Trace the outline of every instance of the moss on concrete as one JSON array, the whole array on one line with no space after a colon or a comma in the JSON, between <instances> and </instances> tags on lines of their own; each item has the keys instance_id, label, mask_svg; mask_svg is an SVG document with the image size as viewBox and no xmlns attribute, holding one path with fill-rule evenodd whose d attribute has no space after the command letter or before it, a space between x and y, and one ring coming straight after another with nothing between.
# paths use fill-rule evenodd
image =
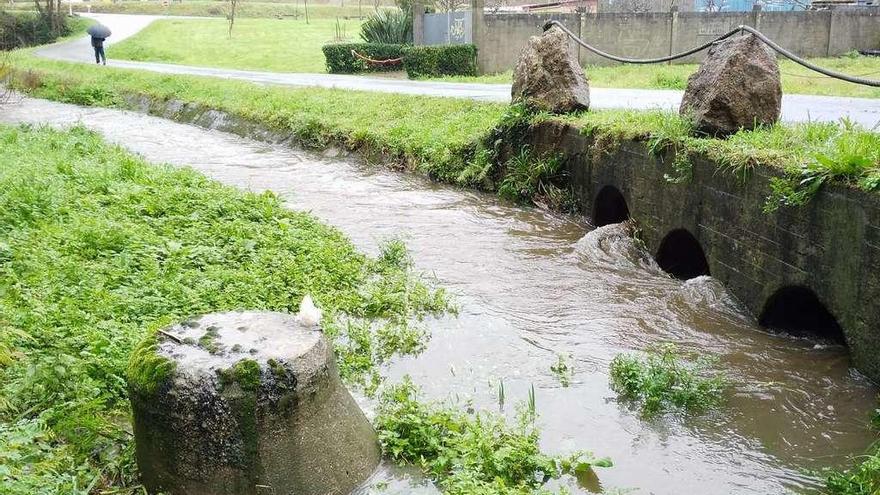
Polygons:
<instances>
[{"instance_id":1,"label":"moss on concrete","mask_svg":"<svg viewBox=\"0 0 880 495\"><path fill-rule=\"evenodd\" d=\"M150 396L155 394L161 386L169 381L176 369L176 363L158 354L157 350L159 342L158 337L158 326L149 332L147 337L142 340L133 351L129 360L126 376L129 389L132 394L143 396Z\"/></svg>"}]
</instances>

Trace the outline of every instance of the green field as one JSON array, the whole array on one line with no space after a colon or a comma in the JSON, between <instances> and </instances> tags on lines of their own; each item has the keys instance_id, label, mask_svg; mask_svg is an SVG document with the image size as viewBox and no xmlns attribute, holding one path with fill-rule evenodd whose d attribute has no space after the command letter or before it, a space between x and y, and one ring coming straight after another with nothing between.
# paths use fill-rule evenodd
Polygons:
<instances>
[{"instance_id":1,"label":"green field","mask_svg":"<svg viewBox=\"0 0 880 495\"><path fill-rule=\"evenodd\" d=\"M80 12L163 15L217 17L226 17L228 13L228 1L188 0L184 2L172 1L166 6L159 1L151 0L149 1L124 1L114 2L108 1L86 2L73 5L73 12ZM302 1L264 1L255 2L242 2L236 7L237 16L259 18L288 18L301 19L305 17L306 10ZM374 9L375 2L344 2L342 6L337 1L334 5L316 4L309 0L308 7L309 19L328 19L360 17L369 15ZM3 7L12 10L34 10L34 2L17 2Z\"/></svg>"},{"instance_id":2,"label":"green field","mask_svg":"<svg viewBox=\"0 0 880 495\"><path fill-rule=\"evenodd\" d=\"M174 63L188 65L287 72L318 73L326 72L325 61L320 46L337 40L337 24L346 38L358 38L361 22L357 20L339 20L317 19L306 23L302 20L252 19L236 19L232 39L228 35L228 24L225 20L201 19L171 19L154 22L138 35L108 48L108 58Z\"/></svg>"}]
</instances>

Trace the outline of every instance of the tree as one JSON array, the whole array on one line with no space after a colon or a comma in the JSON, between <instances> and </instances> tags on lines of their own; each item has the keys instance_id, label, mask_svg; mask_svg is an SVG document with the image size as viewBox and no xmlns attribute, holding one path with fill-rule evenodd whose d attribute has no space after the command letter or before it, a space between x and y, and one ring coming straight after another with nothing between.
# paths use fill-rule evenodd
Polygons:
<instances>
[{"instance_id":1,"label":"tree","mask_svg":"<svg viewBox=\"0 0 880 495\"><path fill-rule=\"evenodd\" d=\"M63 35L65 28L65 23L62 9L61 0L42 0L33 0L37 10L46 23L51 34L55 37Z\"/></svg>"},{"instance_id":2,"label":"tree","mask_svg":"<svg viewBox=\"0 0 880 495\"><path fill-rule=\"evenodd\" d=\"M228 35L230 39L232 36L232 32L235 19L236 12L236 8L239 0L229 0L230 10L228 16L229 25L228 28Z\"/></svg>"},{"instance_id":3,"label":"tree","mask_svg":"<svg viewBox=\"0 0 880 495\"><path fill-rule=\"evenodd\" d=\"M437 12L453 12L465 10L469 7L470 3L469 0L434 0L433 4Z\"/></svg>"}]
</instances>

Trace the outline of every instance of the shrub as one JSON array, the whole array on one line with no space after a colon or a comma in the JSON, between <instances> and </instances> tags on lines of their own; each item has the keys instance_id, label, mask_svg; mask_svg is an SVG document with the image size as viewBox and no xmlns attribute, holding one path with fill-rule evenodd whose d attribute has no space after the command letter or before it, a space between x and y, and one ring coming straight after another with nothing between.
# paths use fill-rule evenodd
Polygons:
<instances>
[{"instance_id":1,"label":"shrub","mask_svg":"<svg viewBox=\"0 0 880 495\"><path fill-rule=\"evenodd\" d=\"M472 44L463 44L461 45L422 46L412 46L404 48L404 64L409 78L451 75L477 76L476 60L477 50L476 46Z\"/></svg>"},{"instance_id":2,"label":"shrub","mask_svg":"<svg viewBox=\"0 0 880 495\"><path fill-rule=\"evenodd\" d=\"M17 48L48 43L53 41L57 38L52 32L51 24L47 17L32 13L14 13L0 12L0 50L11 50ZM62 34L67 34L68 30L64 22L65 18L62 17Z\"/></svg>"},{"instance_id":3,"label":"shrub","mask_svg":"<svg viewBox=\"0 0 880 495\"><path fill-rule=\"evenodd\" d=\"M402 63L382 65L370 63L353 55L352 50L364 56L374 60L385 60L402 58L403 45L395 44L369 43L342 43L325 45L321 48L324 53L329 73L344 74L398 70Z\"/></svg>"},{"instance_id":4,"label":"shrub","mask_svg":"<svg viewBox=\"0 0 880 495\"><path fill-rule=\"evenodd\" d=\"M412 43L413 39L412 28L412 17L410 11L396 10L378 10L367 18L361 27L361 38L368 43L401 44L405 44Z\"/></svg>"}]
</instances>

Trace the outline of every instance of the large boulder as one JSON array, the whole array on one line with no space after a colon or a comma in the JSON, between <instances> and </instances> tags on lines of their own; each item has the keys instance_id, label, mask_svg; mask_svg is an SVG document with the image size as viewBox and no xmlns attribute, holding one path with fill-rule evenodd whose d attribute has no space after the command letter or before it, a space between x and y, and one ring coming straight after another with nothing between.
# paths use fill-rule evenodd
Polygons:
<instances>
[{"instance_id":1,"label":"large boulder","mask_svg":"<svg viewBox=\"0 0 880 495\"><path fill-rule=\"evenodd\" d=\"M348 493L372 474L380 459L378 439L366 417L340 381L331 347L318 327L303 317L271 312L232 312L207 315L168 327L143 342L133 354L129 368L129 387L133 416L136 460L147 492L174 495L245 495L276 494L319 495Z\"/></svg>"},{"instance_id":2,"label":"large boulder","mask_svg":"<svg viewBox=\"0 0 880 495\"><path fill-rule=\"evenodd\" d=\"M541 35L531 37L528 44L523 50L515 69L512 96L514 100L523 100L541 109L556 113L565 113L589 108L589 87L583 70L578 63L574 54L569 48L569 40L567 34L556 25Z\"/></svg>"},{"instance_id":3,"label":"large boulder","mask_svg":"<svg viewBox=\"0 0 880 495\"><path fill-rule=\"evenodd\" d=\"M782 95L779 68L773 51L752 34L725 40L712 47L697 72L690 76L680 108L681 115L694 118L698 131L712 135L725 136L742 129L752 129L759 125L768 125L777 122L780 115Z\"/></svg>"}]
</instances>

